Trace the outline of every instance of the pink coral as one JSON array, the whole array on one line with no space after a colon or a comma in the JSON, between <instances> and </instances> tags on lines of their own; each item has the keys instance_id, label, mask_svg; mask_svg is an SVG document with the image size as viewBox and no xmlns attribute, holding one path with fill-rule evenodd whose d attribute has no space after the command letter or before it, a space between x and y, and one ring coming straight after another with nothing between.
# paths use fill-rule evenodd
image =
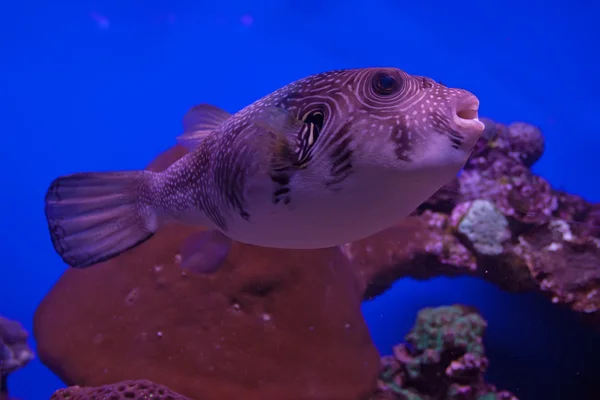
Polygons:
<instances>
[{"instance_id":1,"label":"pink coral","mask_svg":"<svg viewBox=\"0 0 600 400\"><path fill-rule=\"evenodd\" d=\"M506 187L506 195L496 199L497 205L504 214L520 222L530 224L543 223L549 221L557 207L557 201L552 192L550 185L541 177L529 173L519 176L507 177L504 184Z\"/></svg>"}]
</instances>

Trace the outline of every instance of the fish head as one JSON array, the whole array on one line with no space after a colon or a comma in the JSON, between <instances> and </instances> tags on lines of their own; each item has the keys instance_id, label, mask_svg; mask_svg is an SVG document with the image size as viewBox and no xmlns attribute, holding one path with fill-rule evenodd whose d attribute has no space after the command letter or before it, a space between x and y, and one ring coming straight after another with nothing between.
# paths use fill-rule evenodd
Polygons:
<instances>
[{"instance_id":1,"label":"fish head","mask_svg":"<svg viewBox=\"0 0 600 400\"><path fill-rule=\"evenodd\" d=\"M314 174L307 168L307 181L313 181L322 176L325 182L321 187L333 187L337 190L344 190L352 196L358 196L362 193L374 193L390 199L403 199L407 209L417 206L455 176L465 164L485 126L478 118L479 100L475 95L464 89L448 87L428 77L412 75L398 68L364 68L333 71L309 77L294 86L284 105L299 119L319 127L318 136L311 141L309 150L305 151L314 167ZM415 193L411 197L406 192Z\"/></svg>"},{"instance_id":2,"label":"fish head","mask_svg":"<svg viewBox=\"0 0 600 400\"><path fill-rule=\"evenodd\" d=\"M428 77L412 75L396 68L366 68L333 71L311 76L295 84L286 99L285 106L296 114L296 118L318 124L321 132L320 143L315 143L315 148L327 148L330 143L351 132L355 156L362 154L361 160L395 168L422 168L453 165L463 166L484 129L484 124L478 119L479 99L469 91L458 88L450 88Z\"/></svg>"},{"instance_id":3,"label":"fish head","mask_svg":"<svg viewBox=\"0 0 600 400\"><path fill-rule=\"evenodd\" d=\"M330 122L331 135L337 130L351 131L355 162L401 170L449 168L457 172L464 166L484 128L484 124L478 119L479 101L475 95L464 89L448 87L428 77L412 75L396 68L369 68L349 71L346 78L340 82L339 92L331 97L339 111Z\"/></svg>"}]
</instances>

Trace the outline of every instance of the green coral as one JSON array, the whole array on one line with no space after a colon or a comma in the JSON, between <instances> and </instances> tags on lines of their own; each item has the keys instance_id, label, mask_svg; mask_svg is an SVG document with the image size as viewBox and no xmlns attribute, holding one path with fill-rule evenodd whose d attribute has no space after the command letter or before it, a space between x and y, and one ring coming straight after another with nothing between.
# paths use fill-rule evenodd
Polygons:
<instances>
[{"instance_id":1,"label":"green coral","mask_svg":"<svg viewBox=\"0 0 600 400\"><path fill-rule=\"evenodd\" d=\"M416 323L411 332L404 339L419 351L430 349L439 352L449 348L456 348L463 349L467 352L483 356L484 350L481 339L487 326L486 322L479 314L463 306L456 305L433 308L425 308L419 311Z\"/></svg>"},{"instance_id":2,"label":"green coral","mask_svg":"<svg viewBox=\"0 0 600 400\"><path fill-rule=\"evenodd\" d=\"M379 394L372 399L390 400L517 400L514 396L507 392L497 393L494 387L484 382L483 374L488 364L482 340L487 324L480 314L472 308L460 305L422 309L418 314L416 322L412 330L405 337L406 342L395 347L393 356L382 357L382 370L379 381Z\"/></svg>"}]
</instances>

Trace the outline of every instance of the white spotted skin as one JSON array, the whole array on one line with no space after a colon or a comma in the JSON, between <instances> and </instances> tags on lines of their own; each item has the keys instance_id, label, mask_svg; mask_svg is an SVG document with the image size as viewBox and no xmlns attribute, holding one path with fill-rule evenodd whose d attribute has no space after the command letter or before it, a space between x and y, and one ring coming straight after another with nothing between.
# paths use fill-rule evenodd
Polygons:
<instances>
[{"instance_id":1,"label":"white spotted skin","mask_svg":"<svg viewBox=\"0 0 600 400\"><path fill-rule=\"evenodd\" d=\"M484 126L476 118L478 102L475 96L461 89L450 89L427 78L411 75L390 67L331 72L303 79L281 89L243 109L227 120L195 150L156 178L153 191L153 205L158 213L182 222L217 229L234 240L264 247L303 249L330 247L365 238L391 226L408 215L456 175L465 163ZM271 176L267 160L271 158L260 139L266 134L251 123L263 108L272 105L283 107L298 119L315 109L323 110L325 119L320 135L315 142L312 160L305 167L292 171L289 182L289 202L273 202L273 193L276 188ZM242 170L246 177L240 191L245 203L246 219L228 205L228 188L214 176L230 178ZM349 153L350 174L336 184L330 182L337 176L332 171L337 149ZM380 96L372 83L381 78L381 73L391 76L404 85L392 95ZM190 203L199 198L214 203L224 222L221 227ZM463 108L476 113L470 116L456 117Z\"/></svg>"}]
</instances>

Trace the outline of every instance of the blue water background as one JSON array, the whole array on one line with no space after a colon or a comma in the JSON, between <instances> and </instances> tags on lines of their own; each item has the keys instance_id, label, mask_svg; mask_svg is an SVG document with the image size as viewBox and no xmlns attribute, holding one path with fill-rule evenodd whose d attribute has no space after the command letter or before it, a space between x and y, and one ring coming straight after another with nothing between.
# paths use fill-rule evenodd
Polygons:
<instances>
[{"instance_id":1,"label":"blue water background","mask_svg":"<svg viewBox=\"0 0 600 400\"><path fill-rule=\"evenodd\" d=\"M74 171L140 168L173 143L184 111L196 103L209 102L233 112L283 84L312 73L345 67L394 66L473 91L481 99L481 114L503 122L525 120L541 126L547 138L547 152L534 169L555 185L600 202L600 140L598 56L600 6L581 0L428 1L280 0L249 1L131 0L2 1L0 20L0 250L0 313L23 322L29 330L36 306L65 268L51 247L43 214L43 195L51 178ZM512 390L524 400L576 398L571 390L591 390L599 353L598 339L569 314L532 295L508 295L483 282L470 279L437 279L427 282L401 281L388 293L363 307L378 348L385 353L409 330L420 307L460 302L478 306L490 323L486 343L491 360L489 378L498 385ZM24 400L45 400L62 383L37 361L10 377L12 393Z\"/></svg>"}]
</instances>

